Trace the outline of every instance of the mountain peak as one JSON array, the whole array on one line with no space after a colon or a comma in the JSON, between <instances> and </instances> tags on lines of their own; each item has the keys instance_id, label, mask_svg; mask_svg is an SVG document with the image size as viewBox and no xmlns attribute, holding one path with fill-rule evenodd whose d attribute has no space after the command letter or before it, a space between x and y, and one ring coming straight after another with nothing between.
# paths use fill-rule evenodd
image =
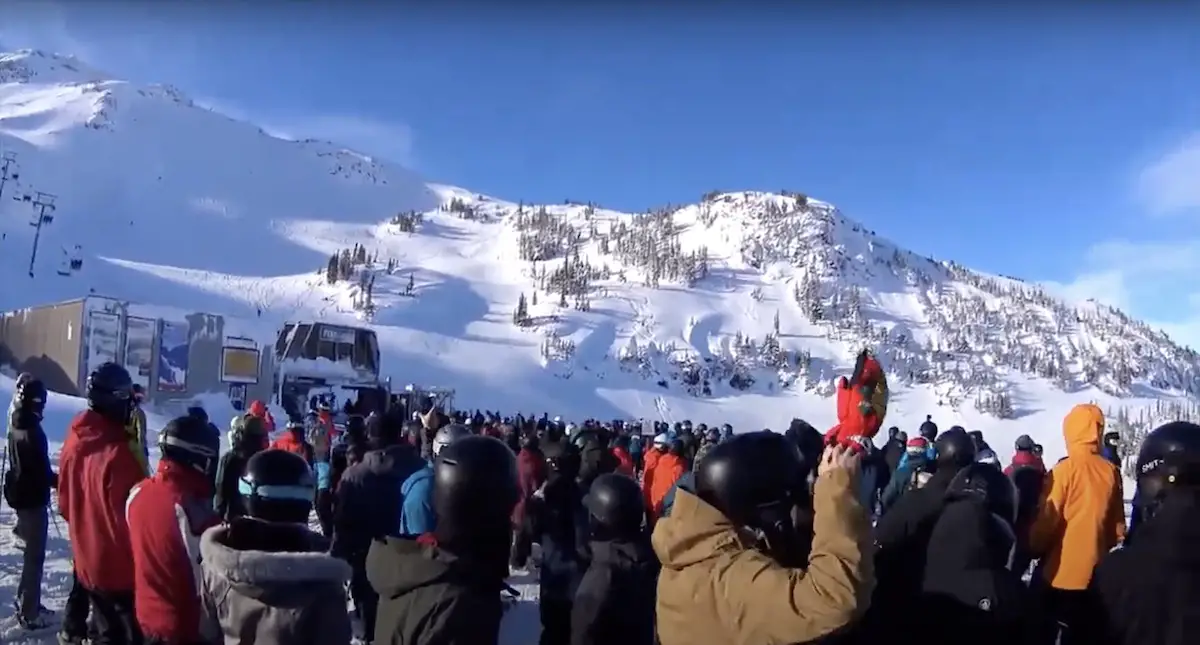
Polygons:
<instances>
[{"instance_id":1,"label":"mountain peak","mask_svg":"<svg viewBox=\"0 0 1200 645\"><path fill-rule=\"evenodd\" d=\"M114 79L69 56L22 51L0 55L0 148L18 153L20 181L10 181L0 202L0 276L14 286L0 294L0 311L98 293L134 302L226 314L271 344L281 322L314 319L368 326L377 332L385 377L454 387L469 407L615 417L702 418L762 428L792 417L832 424L831 382L851 369L861 348L872 347L886 367L893 393L888 415L898 426L936 411L940 422L990 426L995 417L1022 419L1016 426L1054 425L1063 408L1074 402L1195 398L1200 388L1200 358L1116 309L1064 302L1030 283L985 274L903 249L827 203L795 191L714 191L691 203L632 214L579 202L533 205L492 198L468 189L427 183L413 173L322 140L290 141L267 135L256 125L199 107L170 85L139 85ZM57 196L53 221L35 231L30 202L8 199L39 191Z\"/></svg>"},{"instance_id":2,"label":"mountain peak","mask_svg":"<svg viewBox=\"0 0 1200 645\"><path fill-rule=\"evenodd\" d=\"M94 67L72 55L60 54L37 49L21 49L10 51L0 47L0 83L25 83L32 82L65 84L86 83L110 80L115 80L113 76Z\"/></svg>"}]
</instances>

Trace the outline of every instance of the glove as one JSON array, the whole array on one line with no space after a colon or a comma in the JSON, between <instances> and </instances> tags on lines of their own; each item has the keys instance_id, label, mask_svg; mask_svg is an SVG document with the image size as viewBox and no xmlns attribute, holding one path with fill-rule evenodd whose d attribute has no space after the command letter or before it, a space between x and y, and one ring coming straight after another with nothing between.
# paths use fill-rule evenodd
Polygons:
<instances>
[{"instance_id":1,"label":"glove","mask_svg":"<svg viewBox=\"0 0 1200 645\"><path fill-rule=\"evenodd\" d=\"M826 445L840 444L858 452L867 450L882 426L886 412L888 393L886 379L882 366L865 348L859 355L854 372L850 378L840 377L837 383L837 413L838 423L825 434Z\"/></svg>"}]
</instances>

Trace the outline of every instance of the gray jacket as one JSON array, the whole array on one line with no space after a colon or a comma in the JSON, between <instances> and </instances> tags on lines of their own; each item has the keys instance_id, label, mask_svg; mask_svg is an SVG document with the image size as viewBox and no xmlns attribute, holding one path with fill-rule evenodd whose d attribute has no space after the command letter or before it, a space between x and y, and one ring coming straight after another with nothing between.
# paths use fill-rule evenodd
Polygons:
<instances>
[{"instance_id":1,"label":"gray jacket","mask_svg":"<svg viewBox=\"0 0 1200 645\"><path fill-rule=\"evenodd\" d=\"M352 635L343 585L350 579L351 570L348 564L321 551L303 549L306 544L317 545L316 535L303 526L272 524L241 518L232 525L221 525L208 529L200 539L203 575L201 597L203 609L202 632L207 642L228 645L350 645ZM265 551L254 547L284 549Z\"/></svg>"}]
</instances>

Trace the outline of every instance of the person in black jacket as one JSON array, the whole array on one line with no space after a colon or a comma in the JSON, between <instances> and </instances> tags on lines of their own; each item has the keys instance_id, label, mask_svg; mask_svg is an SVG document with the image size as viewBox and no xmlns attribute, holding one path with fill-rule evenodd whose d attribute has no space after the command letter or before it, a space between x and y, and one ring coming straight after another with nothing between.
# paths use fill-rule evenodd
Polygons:
<instances>
[{"instance_id":1,"label":"person in black jacket","mask_svg":"<svg viewBox=\"0 0 1200 645\"><path fill-rule=\"evenodd\" d=\"M571 634L571 608L579 582L590 561L588 545L587 516L583 503L584 494L577 481L580 468L580 454L572 444L565 442L543 450L549 470L545 484L526 501L524 531L531 542L541 546L541 560L539 570L539 613L541 625L540 645L568 645Z\"/></svg>"},{"instance_id":2,"label":"person in black jacket","mask_svg":"<svg viewBox=\"0 0 1200 645\"><path fill-rule=\"evenodd\" d=\"M888 440L883 449L884 458L889 474L889 478L895 474L897 466L906 451L907 435L897 427L894 426L888 429Z\"/></svg>"},{"instance_id":3,"label":"person in black jacket","mask_svg":"<svg viewBox=\"0 0 1200 645\"><path fill-rule=\"evenodd\" d=\"M1188 645L1195 643L1200 629L1200 614L1196 610L1200 597L1200 554L1194 546L1200 541L1200 425L1184 422L1172 422L1153 430L1144 440L1137 459L1137 496L1142 518L1136 539L1127 538L1124 547L1111 552L1101 559L1094 571L1087 597L1095 618L1083 627L1086 633L1077 641L1098 645Z\"/></svg>"},{"instance_id":4,"label":"person in black jacket","mask_svg":"<svg viewBox=\"0 0 1200 645\"><path fill-rule=\"evenodd\" d=\"M644 527L646 511L640 488L633 479L616 473L599 476L593 483L585 500L589 521L591 561L578 586L571 612L571 645L655 645L655 616L657 580L660 566Z\"/></svg>"},{"instance_id":5,"label":"person in black jacket","mask_svg":"<svg viewBox=\"0 0 1200 645\"><path fill-rule=\"evenodd\" d=\"M384 416L374 416L367 421L366 433L369 450L364 454L362 461L348 467L342 475L335 493L331 554L348 562L354 571L349 588L366 641L373 644L378 597L367 578L366 559L373 540L398 534L403 500L401 490L403 482L427 464L417 453L416 448L401 440L401 426L393 425L394 419Z\"/></svg>"},{"instance_id":6,"label":"person in black jacket","mask_svg":"<svg viewBox=\"0 0 1200 645\"><path fill-rule=\"evenodd\" d=\"M976 462L957 472L946 490L945 504L930 534L922 581L920 602L927 616L936 617L926 622L919 641L929 645L958 645L967 635L973 645L1005 645L1035 641L1040 624L1033 616L1035 610L1019 572L1011 570L1016 540L1014 533L1018 502L1016 489L1009 478L991 465Z\"/></svg>"},{"instance_id":7,"label":"person in black jacket","mask_svg":"<svg viewBox=\"0 0 1200 645\"><path fill-rule=\"evenodd\" d=\"M501 594L507 590L510 517L519 497L515 458L502 440L475 434L451 443L438 454L434 462L432 506L437 519L434 532L419 536L392 536L372 542L365 562L370 582L379 598L378 615L374 628L374 645L497 645L505 606Z\"/></svg>"},{"instance_id":8,"label":"person in black jacket","mask_svg":"<svg viewBox=\"0 0 1200 645\"><path fill-rule=\"evenodd\" d=\"M927 550L931 534L945 503L946 494L951 481L959 471L975 462L976 450L974 442L963 428L955 426L940 434L934 443L937 456L936 471L923 487L910 490L899 498L879 519L875 527L875 559L876 587L873 593L870 608L854 631L861 636L863 643L880 642L893 638L895 634L921 633L925 614L918 598L925 569Z\"/></svg>"},{"instance_id":9,"label":"person in black jacket","mask_svg":"<svg viewBox=\"0 0 1200 645\"><path fill-rule=\"evenodd\" d=\"M587 490L595 479L602 475L614 472L619 464L608 445L606 434L600 430L590 428L582 431L570 442L577 447L580 453L581 465L578 478L582 490Z\"/></svg>"},{"instance_id":10,"label":"person in black jacket","mask_svg":"<svg viewBox=\"0 0 1200 645\"><path fill-rule=\"evenodd\" d=\"M218 466L213 506L216 513L222 520L228 521L246 514L244 501L239 491L239 483L249 459L266 448L268 441L268 435L264 421L259 417L247 414L235 418L231 424L230 440L232 448L221 456Z\"/></svg>"},{"instance_id":11,"label":"person in black jacket","mask_svg":"<svg viewBox=\"0 0 1200 645\"><path fill-rule=\"evenodd\" d=\"M4 498L16 514L16 533L24 543L21 577L18 583L16 603L18 622L26 629L40 629L46 626L46 612L41 605L41 588L47 538L51 489L57 488L57 477L51 468L47 438L42 427L42 419L48 392L40 380L30 377L18 381L11 408L6 453L7 462L3 485Z\"/></svg>"}]
</instances>

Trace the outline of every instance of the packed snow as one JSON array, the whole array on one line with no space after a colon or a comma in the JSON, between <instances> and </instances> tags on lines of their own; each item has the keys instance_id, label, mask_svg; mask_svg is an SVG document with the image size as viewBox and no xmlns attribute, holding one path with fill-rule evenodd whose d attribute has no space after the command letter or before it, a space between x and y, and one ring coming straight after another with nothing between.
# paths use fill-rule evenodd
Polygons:
<instances>
[{"instance_id":1,"label":"packed snow","mask_svg":"<svg viewBox=\"0 0 1200 645\"><path fill-rule=\"evenodd\" d=\"M525 414L729 422L737 429L783 428L795 416L822 428L834 423L833 379L849 372L858 349L874 347L889 370L891 393L887 423L911 431L930 413L942 428L957 424L982 431L1004 459L1017 436L1027 433L1044 445L1049 464L1062 455L1061 418L1072 405L1092 400L1145 425L1165 403L1192 411L1200 377L1197 354L1117 311L1091 303L1066 303L1023 281L988 276L900 249L826 204L797 193L711 193L695 203L634 216L587 203L531 206L425 181L410 171L322 141L287 141L193 103L179 89L118 81L71 57L24 51L0 55L0 153L14 160L0 197L0 275L8 288L0 293L0 311L97 294L143 303L260 319L267 325L303 318L368 325L378 334L384 374L399 383L454 387L458 406ZM53 525L47 566L46 605L60 610L69 584L68 546ZM536 586L517 580L525 600L508 614L503 643L529 642L536 622ZM46 432L58 442L80 400L55 395L47 411ZM0 589L11 596L15 559L8 530L0 531ZM36 212L32 203L54 199L53 220L40 227L37 261L28 275ZM229 402L206 401L219 423ZM0 377L0 397L11 396L11 380Z\"/></svg>"}]
</instances>

